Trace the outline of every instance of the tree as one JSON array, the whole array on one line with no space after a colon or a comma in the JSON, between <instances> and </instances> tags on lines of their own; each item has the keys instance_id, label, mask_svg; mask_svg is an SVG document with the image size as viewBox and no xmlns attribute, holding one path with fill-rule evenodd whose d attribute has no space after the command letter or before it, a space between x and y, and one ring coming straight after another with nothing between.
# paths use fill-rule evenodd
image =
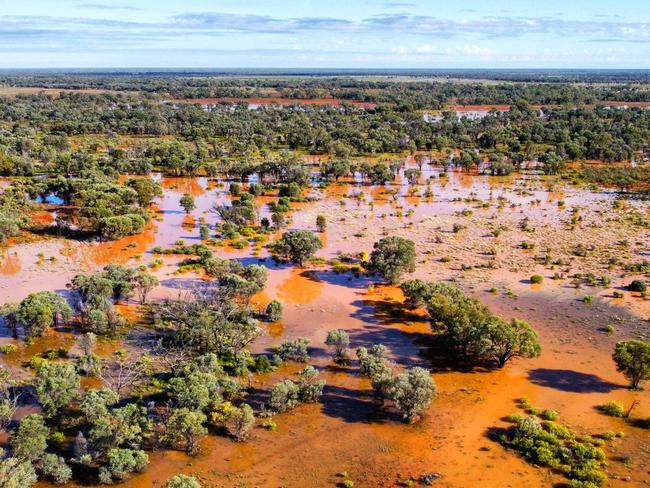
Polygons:
<instances>
[{"instance_id":1,"label":"tree","mask_svg":"<svg viewBox=\"0 0 650 488\"><path fill-rule=\"evenodd\" d=\"M404 373L394 378L388 390L387 398L394 402L395 407L402 413L404 419L410 422L414 421L430 404L435 396L437 390L436 385L430 375L429 371L419 367L415 367L409 369Z\"/></svg>"},{"instance_id":2,"label":"tree","mask_svg":"<svg viewBox=\"0 0 650 488\"><path fill-rule=\"evenodd\" d=\"M466 357L471 354L478 355L483 351L483 345L481 341L481 334L486 330L486 326L491 317L488 309L477 300L464 294L462 290L454 286L443 283L433 283L431 290L431 297L427 305L428 314L433 328L438 330L441 325L445 335L452 347Z\"/></svg>"},{"instance_id":3,"label":"tree","mask_svg":"<svg viewBox=\"0 0 650 488\"><path fill-rule=\"evenodd\" d=\"M631 389L639 389L641 382L650 379L650 343L640 340L628 340L619 342L615 345L615 349L613 354L613 358L617 366L617 370L625 375L629 380Z\"/></svg>"},{"instance_id":4,"label":"tree","mask_svg":"<svg viewBox=\"0 0 650 488\"><path fill-rule=\"evenodd\" d=\"M374 244L374 248L371 254L369 265L370 270L379 274L391 283L396 283L403 274L415 271L415 245L413 241L396 236L390 236L382 239Z\"/></svg>"},{"instance_id":5,"label":"tree","mask_svg":"<svg viewBox=\"0 0 650 488\"><path fill-rule=\"evenodd\" d=\"M185 194L181 197L180 201L180 205L184 210L186 214L188 214L197 207L195 205L194 198L189 194Z\"/></svg>"},{"instance_id":6,"label":"tree","mask_svg":"<svg viewBox=\"0 0 650 488\"><path fill-rule=\"evenodd\" d=\"M316 403L322 394L325 384L325 380L319 380L319 372L312 366L308 366L298 374L298 390L299 400L303 403Z\"/></svg>"},{"instance_id":7,"label":"tree","mask_svg":"<svg viewBox=\"0 0 650 488\"><path fill-rule=\"evenodd\" d=\"M321 233L325 231L327 226L327 221L325 216L323 215L317 215L316 220L316 226L319 232L321 232Z\"/></svg>"},{"instance_id":8,"label":"tree","mask_svg":"<svg viewBox=\"0 0 650 488\"><path fill-rule=\"evenodd\" d=\"M181 474L178 474L169 479L164 486L164 488L201 488L201 485L194 477Z\"/></svg>"},{"instance_id":9,"label":"tree","mask_svg":"<svg viewBox=\"0 0 650 488\"><path fill-rule=\"evenodd\" d=\"M296 407L300 403L299 398L299 389L296 383L289 379L284 379L273 386L270 393L269 399L266 404L266 407L271 411L277 413L281 413Z\"/></svg>"},{"instance_id":10,"label":"tree","mask_svg":"<svg viewBox=\"0 0 650 488\"><path fill-rule=\"evenodd\" d=\"M86 392L81 402L80 407L81 412L84 414L88 422L92 424L96 423L101 419L109 416L109 408L116 404L119 400L119 396L111 390L106 388L99 389L91 389Z\"/></svg>"},{"instance_id":11,"label":"tree","mask_svg":"<svg viewBox=\"0 0 650 488\"><path fill-rule=\"evenodd\" d=\"M137 198L138 202L141 207L147 207L152 204L154 197L163 197L163 192L160 185L149 178L131 178L126 183L127 186L134 189L137 194Z\"/></svg>"},{"instance_id":12,"label":"tree","mask_svg":"<svg viewBox=\"0 0 650 488\"><path fill-rule=\"evenodd\" d=\"M31 462L29 461L21 460L16 457L10 457L0 461L0 488L29 488L35 484L38 480L36 472Z\"/></svg>"},{"instance_id":13,"label":"tree","mask_svg":"<svg viewBox=\"0 0 650 488\"><path fill-rule=\"evenodd\" d=\"M116 448L108 451L107 456L107 465L100 468L99 477L101 482L105 484L112 484L115 480L120 481L126 479L129 473L140 472L146 467L149 462L149 458L145 452L141 450L134 450L130 449Z\"/></svg>"},{"instance_id":14,"label":"tree","mask_svg":"<svg viewBox=\"0 0 650 488\"><path fill-rule=\"evenodd\" d=\"M331 180L332 178L336 181L338 181L340 177L344 176L350 173L351 167L349 160L330 160L322 163L320 167L321 175L326 179Z\"/></svg>"},{"instance_id":15,"label":"tree","mask_svg":"<svg viewBox=\"0 0 650 488\"><path fill-rule=\"evenodd\" d=\"M181 408L173 411L166 424L166 428L165 439L172 444L177 445L184 444L186 452L190 455L196 455L199 451L199 441L207 434L207 430L204 426L207 419L205 415L199 411L194 411L187 408Z\"/></svg>"},{"instance_id":16,"label":"tree","mask_svg":"<svg viewBox=\"0 0 650 488\"><path fill-rule=\"evenodd\" d=\"M391 370L386 361L388 350L383 344L374 344L369 350L364 347L359 347L356 352L357 356L359 360L360 374L369 377L373 377L390 376Z\"/></svg>"},{"instance_id":17,"label":"tree","mask_svg":"<svg viewBox=\"0 0 650 488\"><path fill-rule=\"evenodd\" d=\"M302 230L292 230L284 233L279 240L272 245L272 250L280 257L303 267L305 261L311 258L317 250L321 248L322 244L319 238L310 231Z\"/></svg>"},{"instance_id":18,"label":"tree","mask_svg":"<svg viewBox=\"0 0 650 488\"><path fill-rule=\"evenodd\" d=\"M13 434L11 438L11 445L14 457L22 461L34 462L42 457L47 446L47 440L49 433L49 429L45 426L43 417L38 414L30 414L22 419L17 429Z\"/></svg>"},{"instance_id":19,"label":"tree","mask_svg":"<svg viewBox=\"0 0 650 488\"><path fill-rule=\"evenodd\" d=\"M428 283L419 279L411 279L413 280L408 280L400 284L400 287L405 297L405 306L411 309L416 309L425 306L433 294L435 289L432 283Z\"/></svg>"},{"instance_id":20,"label":"tree","mask_svg":"<svg viewBox=\"0 0 650 488\"><path fill-rule=\"evenodd\" d=\"M252 408L247 404L242 404L239 408L235 407L226 420L226 427L230 435L231 435L238 441L244 441L248 439L255 424L255 417Z\"/></svg>"},{"instance_id":21,"label":"tree","mask_svg":"<svg viewBox=\"0 0 650 488\"><path fill-rule=\"evenodd\" d=\"M65 462L64 458L60 457L55 454L48 453L43 458L40 464L40 471L43 476L58 485L67 483L72 477L72 470Z\"/></svg>"},{"instance_id":22,"label":"tree","mask_svg":"<svg viewBox=\"0 0 650 488\"><path fill-rule=\"evenodd\" d=\"M350 342L349 336L346 331L339 329L335 329L330 331L329 331L325 342L333 351L334 361L341 364L346 364L348 361L348 349Z\"/></svg>"},{"instance_id":23,"label":"tree","mask_svg":"<svg viewBox=\"0 0 650 488\"><path fill-rule=\"evenodd\" d=\"M133 448L140 447L144 439L148 434L151 428L151 423L147 415L147 408L133 403L128 403L124 407L111 409L108 413L99 417L94 420L93 425L89 433L89 439L92 445L95 450L103 453L111 449L126 446Z\"/></svg>"},{"instance_id":24,"label":"tree","mask_svg":"<svg viewBox=\"0 0 650 488\"><path fill-rule=\"evenodd\" d=\"M146 304L148 295L155 287L159 285L159 281L157 277L149 273L141 272L135 278L135 289L138 296L139 300L142 305Z\"/></svg>"},{"instance_id":25,"label":"tree","mask_svg":"<svg viewBox=\"0 0 650 488\"><path fill-rule=\"evenodd\" d=\"M128 299L133 292L136 275L136 270L120 265L111 263L104 267L103 274L107 280L111 283L112 293L113 299L117 302Z\"/></svg>"},{"instance_id":26,"label":"tree","mask_svg":"<svg viewBox=\"0 0 650 488\"><path fill-rule=\"evenodd\" d=\"M534 358L539 356L541 352L541 347L539 343L538 336L534 329L525 321L514 318L509 322L504 320L499 317L493 317L488 322L484 333L482 339L485 343L485 352L495 360L500 368L505 367L506 362L515 357L519 357Z\"/></svg>"},{"instance_id":27,"label":"tree","mask_svg":"<svg viewBox=\"0 0 650 488\"><path fill-rule=\"evenodd\" d=\"M213 352L221 356L235 357L262 332L256 322L251 317L250 310L237 302L227 289L219 287L196 287L185 299L164 301L158 305L158 311L161 319L171 324L176 332L175 339L186 347L190 347L203 353Z\"/></svg>"},{"instance_id":28,"label":"tree","mask_svg":"<svg viewBox=\"0 0 650 488\"><path fill-rule=\"evenodd\" d=\"M45 411L50 416L54 416L64 407L69 406L71 402L79 396L80 380L73 363L67 362L55 362L45 361L38 370L34 383L39 400Z\"/></svg>"},{"instance_id":29,"label":"tree","mask_svg":"<svg viewBox=\"0 0 650 488\"><path fill-rule=\"evenodd\" d=\"M60 320L66 320L72 315L72 311L66 300L62 296L50 291L43 291L30 294L21 302L10 321L23 327L26 337L30 337L41 336L46 330L55 325Z\"/></svg>"},{"instance_id":30,"label":"tree","mask_svg":"<svg viewBox=\"0 0 650 488\"><path fill-rule=\"evenodd\" d=\"M197 410L202 410L211 405L216 405L222 401L221 387L219 383L219 379L216 375L209 372L199 371L186 372L182 375L171 379L169 383L170 391L175 395L179 406Z\"/></svg>"}]
</instances>

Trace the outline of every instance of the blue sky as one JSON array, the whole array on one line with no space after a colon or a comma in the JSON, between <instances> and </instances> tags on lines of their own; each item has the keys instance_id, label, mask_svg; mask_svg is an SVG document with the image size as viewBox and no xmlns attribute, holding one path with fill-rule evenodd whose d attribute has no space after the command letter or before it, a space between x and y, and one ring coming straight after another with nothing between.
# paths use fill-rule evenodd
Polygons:
<instances>
[{"instance_id":1,"label":"blue sky","mask_svg":"<svg viewBox=\"0 0 650 488\"><path fill-rule=\"evenodd\" d=\"M454 0L377 1L373 0L182 0L71 1L67 0L0 0L0 68L115 67L193 67L434 68L650 68L650 0Z\"/></svg>"}]
</instances>

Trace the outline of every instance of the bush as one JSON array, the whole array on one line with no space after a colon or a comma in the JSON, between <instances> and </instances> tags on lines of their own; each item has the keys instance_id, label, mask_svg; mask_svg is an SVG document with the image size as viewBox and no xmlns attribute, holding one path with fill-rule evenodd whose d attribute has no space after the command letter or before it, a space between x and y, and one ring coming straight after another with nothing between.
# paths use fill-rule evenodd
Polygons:
<instances>
[{"instance_id":1,"label":"bush","mask_svg":"<svg viewBox=\"0 0 650 488\"><path fill-rule=\"evenodd\" d=\"M276 300L272 300L267 306L265 310L265 315L267 320L274 322L278 321L282 318L283 308L282 303Z\"/></svg>"},{"instance_id":2,"label":"bush","mask_svg":"<svg viewBox=\"0 0 650 488\"><path fill-rule=\"evenodd\" d=\"M543 418L546 420L550 421L554 421L558 419L559 417L558 411L547 409L542 411L541 416Z\"/></svg>"},{"instance_id":3,"label":"bush","mask_svg":"<svg viewBox=\"0 0 650 488\"><path fill-rule=\"evenodd\" d=\"M637 279L638 280L634 280L629 284L627 285L627 289L631 291L638 292L646 292L647 290L647 286L645 282Z\"/></svg>"},{"instance_id":4,"label":"bush","mask_svg":"<svg viewBox=\"0 0 650 488\"><path fill-rule=\"evenodd\" d=\"M332 350L334 358L334 361L340 364L346 364L348 361L348 348L350 343L349 336L343 329L335 329L330 331L329 331L325 342Z\"/></svg>"},{"instance_id":5,"label":"bush","mask_svg":"<svg viewBox=\"0 0 650 488\"><path fill-rule=\"evenodd\" d=\"M309 362L309 356L308 352L309 340L306 338L299 338L297 339L284 341L278 346L274 348L277 355L284 360L291 360L299 362Z\"/></svg>"},{"instance_id":6,"label":"bush","mask_svg":"<svg viewBox=\"0 0 650 488\"><path fill-rule=\"evenodd\" d=\"M570 479L573 486L599 486L603 484L606 478L602 470L606 465L604 451L591 444L591 439L584 441L577 439L574 433L568 428L550 421L542 422L535 416L529 416L517 420L516 426L509 431L508 435L501 438L503 443L516 450L531 463L538 465L543 465L556 469L561 468L566 477Z\"/></svg>"},{"instance_id":7,"label":"bush","mask_svg":"<svg viewBox=\"0 0 650 488\"><path fill-rule=\"evenodd\" d=\"M242 441L247 440L255 424L255 417L252 409L248 404L243 404L238 408L234 408L230 413L226 421L226 426L228 433L234 437L238 441Z\"/></svg>"},{"instance_id":8,"label":"bush","mask_svg":"<svg viewBox=\"0 0 650 488\"><path fill-rule=\"evenodd\" d=\"M181 474L177 474L165 483L164 488L201 488L200 484L194 477Z\"/></svg>"},{"instance_id":9,"label":"bush","mask_svg":"<svg viewBox=\"0 0 650 488\"><path fill-rule=\"evenodd\" d=\"M289 410L297 406L302 403L314 403L320 398L325 384L325 380L319 380L317 370L311 366L307 366L300 374L297 382L287 379L281 381L272 388L266 408L275 413L281 413Z\"/></svg>"},{"instance_id":10,"label":"bush","mask_svg":"<svg viewBox=\"0 0 650 488\"><path fill-rule=\"evenodd\" d=\"M543 276L539 275L532 275L530 278L531 283L536 284L542 283L543 279Z\"/></svg>"},{"instance_id":11,"label":"bush","mask_svg":"<svg viewBox=\"0 0 650 488\"><path fill-rule=\"evenodd\" d=\"M72 471L63 458L56 455L47 453L43 458L41 462L40 471L43 476L58 485L67 483L72 478Z\"/></svg>"},{"instance_id":12,"label":"bush","mask_svg":"<svg viewBox=\"0 0 650 488\"><path fill-rule=\"evenodd\" d=\"M326 229L327 225L326 217L323 215L318 215L316 218L316 226L319 232L323 233Z\"/></svg>"}]
</instances>

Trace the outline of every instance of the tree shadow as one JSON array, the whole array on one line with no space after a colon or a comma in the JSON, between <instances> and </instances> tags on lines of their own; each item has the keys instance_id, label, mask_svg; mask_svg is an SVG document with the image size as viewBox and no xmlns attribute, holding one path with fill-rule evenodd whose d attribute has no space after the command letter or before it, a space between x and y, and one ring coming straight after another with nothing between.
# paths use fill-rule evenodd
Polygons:
<instances>
[{"instance_id":1,"label":"tree shadow","mask_svg":"<svg viewBox=\"0 0 650 488\"><path fill-rule=\"evenodd\" d=\"M366 275L355 275L351 272L346 272L346 273L329 270L318 269L316 270L310 270L301 273L301 276L312 280L355 289L367 289L370 284L375 284L378 280L374 280Z\"/></svg>"},{"instance_id":2,"label":"tree shadow","mask_svg":"<svg viewBox=\"0 0 650 488\"><path fill-rule=\"evenodd\" d=\"M376 403L372 400L372 393L355 390L339 386L330 385L326 385L323 391L320 401L322 405L322 412L326 415L331 417L338 418L348 423L385 423L388 419L384 412L380 411L377 407ZM368 400L361 397L367 396Z\"/></svg>"},{"instance_id":3,"label":"tree shadow","mask_svg":"<svg viewBox=\"0 0 650 488\"><path fill-rule=\"evenodd\" d=\"M537 385L567 392L582 393L607 393L622 388L622 386L602 379L596 375L564 369L555 369L539 368L529 372L528 377L530 381Z\"/></svg>"}]
</instances>

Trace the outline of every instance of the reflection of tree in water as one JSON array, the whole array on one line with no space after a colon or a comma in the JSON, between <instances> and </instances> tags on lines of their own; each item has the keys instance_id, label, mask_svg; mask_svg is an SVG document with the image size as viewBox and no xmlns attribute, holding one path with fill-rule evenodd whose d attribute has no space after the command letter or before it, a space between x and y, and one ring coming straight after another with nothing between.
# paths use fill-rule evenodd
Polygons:
<instances>
[{"instance_id":1,"label":"reflection of tree in water","mask_svg":"<svg viewBox=\"0 0 650 488\"><path fill-rule=\"evenodd\" d=\"M279 300L285 303L298 304L306 304L312 302L321 295L325 287L325 283L319 280L315 273L295 268L291 270L290 276L278 286L278 296Z\"/></svg>"}]
</instances>

